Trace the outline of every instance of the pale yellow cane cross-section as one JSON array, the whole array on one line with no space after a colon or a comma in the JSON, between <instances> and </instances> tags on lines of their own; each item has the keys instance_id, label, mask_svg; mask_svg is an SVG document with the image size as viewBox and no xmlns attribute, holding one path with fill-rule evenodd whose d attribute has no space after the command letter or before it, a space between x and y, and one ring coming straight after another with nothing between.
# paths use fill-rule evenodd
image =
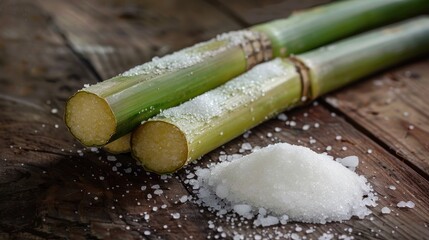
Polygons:
<instances>
[{"instance_id":1,"label":"pale yellow cane cross-section","mask_svg":"<svg viewBox=\"0 0 429 240\"><path fill-rule=\"evenodd\" d=\"M112 135L115 133L116 127L115 117L106 101L94 94L85 92L77 92L68 102L66 106L66 113L65 117L66 123L72 134L83 144L87 146L100 146L107 144Z\"/></svg>"},{"instance_id":2,"label":"pale yellow cane cross-section","mask_svg":"<svg viewBox=\"0 0 429 240\"><path fill-rule=\"evenodd\" d=\"M170 123L159 121L148 121L135 130L132 136L132 149L134 157L140 160L145 168L146 169L158 173L168 173L176 171L186 164L188 156L188 146L187 141L182 131L178 128Z\"/></svg>"}]
</instances>

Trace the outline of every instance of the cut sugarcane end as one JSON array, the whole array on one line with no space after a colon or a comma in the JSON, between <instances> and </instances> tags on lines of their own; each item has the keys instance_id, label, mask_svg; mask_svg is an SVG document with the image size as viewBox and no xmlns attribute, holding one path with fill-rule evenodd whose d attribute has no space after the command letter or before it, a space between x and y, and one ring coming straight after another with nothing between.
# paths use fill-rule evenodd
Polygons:
<instances>
[{"instance_id":1,"label":"cut sugarcane end","mask_svg":"<svg viewBox=\"0 0 429 240\"><path fill-rule=\"evenodd\" d=\"M115 132L116 128L116 123L115 118L109 106L105 100L92 93L82 91L77 93L67 101L65 120L68 127L72 134L83 144L87 146L100 146L107 143Z\"/></svg>"},{"instance_id":2,"label":"cut sugarcane end","mask_svg":"<svg viewBox=\"0 0 429 240\"><path fill-rule=\"evenodd\" d=\"M138 127L133 133L131 139L132 153L135 158L140 161L145 169L159 174L175 172L186 164L188 157L188 146L186 138L183 132L175 126L169 123L161 121L149 121Z\"/></svg>"},{"instance_id":3,"label":"cut sugarcane end","mask_svg":"<svg viewBox=\"0 0 429 240\"><path fill-rule=\"evenodd\" d=\"M103 149L108 152L111 153L115 154L124 153L130 152L131 148L130 145L131 133L129 133L110 143L104 146Z\"/></svg>"}]
</instances>

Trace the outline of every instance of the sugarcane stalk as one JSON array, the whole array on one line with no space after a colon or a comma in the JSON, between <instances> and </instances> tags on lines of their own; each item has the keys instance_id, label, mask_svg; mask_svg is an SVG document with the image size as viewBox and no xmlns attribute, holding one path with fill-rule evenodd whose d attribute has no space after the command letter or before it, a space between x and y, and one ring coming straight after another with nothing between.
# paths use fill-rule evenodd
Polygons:
<instances>
[{"instance_id":1,"label":"sugarcane stalk","mask_svg":"<svg viewBox=\"0 0 429 240\"><path fill-rule=\"evenodd\" d=\"M275 114L302 103L302 97L314 98L368 75L412 58L429 53L429 17L422 17L416 19L363 34L302 54L295 56L289 60L276 59L267 63L261 64L244 74L219 87L178 106L164 111L141 125L133 132L131 139L132 154L147 170L159 173L174 172L185 165L238 136L247 130L268 119ZM305 92L304 86L308 86L309 90Z\"/></svg>"},{"instance_id":2,"label":"sugarcane stalk","mask_svg":"<svg viewBox=\"0 0 429 240\"><path fill-rule=\"evenodd\" d=\"M65 120L70 132L83 144L87 146L102 146L128 133L143 121L165 109L179 104L189 99L218 86L246 71L257 64L271 59L273 54L277 56L283 56L294 53L299 53L367 29L415 15L428 10L429 6L428 2L424 0L393 0L389 1L375 0L348 0L301 12L287 19L265 23L246 30L221 35L212 40L194 46L134 68L118 76L95 85L84 88L71 97L66 105Z\"/></svg>"},{"instance_id":3,"label":"sugarcane stalk","mask_svg":"<svg viewBox=\"0 0 429 240\"><path fill-rule=\"evenodd\" d=\"M103 149L108 152L113 154L117 154L130 152L131 148L130 141L131 137L131 133L129 133L103 146Z\"/></svg>"},{"instance_id":4,"label":"sugarcane stalk","mask_svg":"<svg viewBox=\"0 0 429 240\"><path fill-rule=\"evenodd\" d=\"M381 30L377 30L366 33L358 37L347 39L291 58L298 61L305 66L301 68L301 73L310 79L308 99L314 99L331 91L339 88L367 75L411 58L415 56L424 54L429 52L428 37L428 33L429 17L426 16L410 20L401 24L395 25Z\"/></svg>"}]
</instances>

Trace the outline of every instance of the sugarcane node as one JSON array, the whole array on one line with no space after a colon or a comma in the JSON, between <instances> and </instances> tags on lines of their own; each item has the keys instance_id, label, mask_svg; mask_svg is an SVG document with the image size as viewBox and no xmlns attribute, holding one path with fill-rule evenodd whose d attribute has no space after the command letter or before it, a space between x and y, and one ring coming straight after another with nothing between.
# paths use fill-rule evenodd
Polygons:
<instances>
[{"instance_id":1,"label":"sugarcane node","mask_svg":"<svg viewBox=\"0 0 429 240\"><path fill-rule=\"evenodd\" d=\"M249 30L253 33L250 36L246 36L246 41L240 44L242 48L245 55L246 60L247 64L247 69L251 69L253 67L258 64L272 59L272 52L271 43L268 37L263 33Z\"/></svg>"},{"instance_id":2,"label":"sugarcane node","mask_svg":"<svg viewBox=\"0 0 429 240\"><path fill-rule=\"evenodd\" d=\"M311 91L311 85L310 68L304 63L295 56L288 57L294 65L299 75L301 81L302 87L301 99L303 103L312 100Z\"/></svg>"}]
</instances>

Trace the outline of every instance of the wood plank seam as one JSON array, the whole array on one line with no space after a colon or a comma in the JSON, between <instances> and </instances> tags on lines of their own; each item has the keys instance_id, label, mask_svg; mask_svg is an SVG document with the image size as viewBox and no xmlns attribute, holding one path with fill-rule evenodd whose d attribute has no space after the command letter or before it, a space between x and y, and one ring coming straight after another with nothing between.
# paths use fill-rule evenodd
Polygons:
<instances>
[{"instance_id":1,"label":"wood plank seam","mask_svg":"<svg viewBox=\"0 0 429 240\"><path fill-rule=\"evenodd\" d=\"M329 110L344 118L345 121L351 125L357 130L380 146L397 159L403 162L413 170L424 178L429 181L429 174L420 169L420 168L404 157L399 154L385 142L381 139L376 136L370 131L353 119L340 109L332 105L323 98L321 98L319 102Z\"/></svg>"},{"instance_id":2,"label":"wood plank seam","mask_svg":"<svg viewBox=\"0 0 429 240\"><path fill-rule=\"evenodd\" d=\"M72 54L74 54L77 58L89 71L97 80L99 82L103 81L103 79L89 59L88 59L83 55L76 49L73 46L73 45L67 36L67 35L64 30L61 29L59 25L55 22L55 18L53 16L49 15L49 22L52 26L52 28L59 36L63 41L65 46L70 50Z\"/></svg>"},{"instance_id":3,"label":"wood plank seam","mask_svg":"<svg viewBox=\"0 0 429 240\"><path fill-rule=\"evenodd\" d=\"M238 24L244 28L250 27L251 25L238 15L230 8L217 0L206 0L206 2L213 6L215 8L222 13L233 20Z\"/></svg>"}]
</instances>

